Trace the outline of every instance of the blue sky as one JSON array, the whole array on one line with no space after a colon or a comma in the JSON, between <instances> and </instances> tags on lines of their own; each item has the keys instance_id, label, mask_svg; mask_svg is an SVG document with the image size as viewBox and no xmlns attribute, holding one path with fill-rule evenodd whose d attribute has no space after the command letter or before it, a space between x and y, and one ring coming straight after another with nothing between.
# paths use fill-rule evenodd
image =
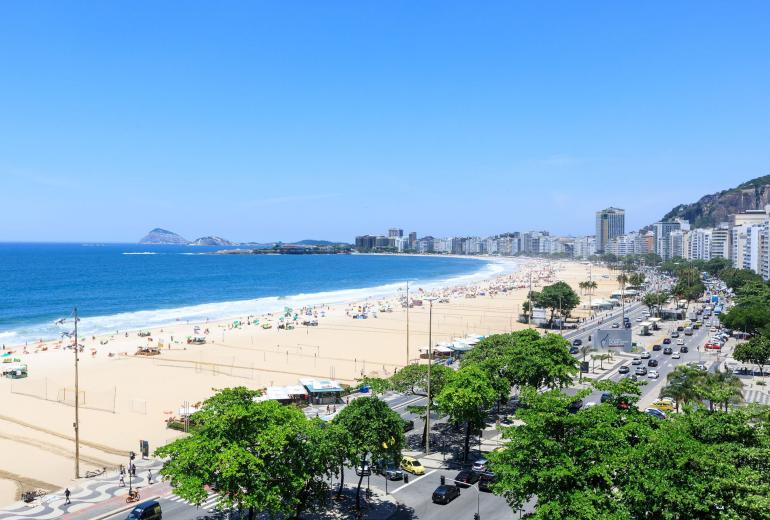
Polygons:
<instances>
[{"instance_id":1,"label":"blue sky","mask_svg":"<svg viewBox=\"0 0 770 520\"><path fill-rule=\"evenodd\" d=\"M351 239L356 234L380 232L393 225L425 235L483 235L512 230L549 229L554 233L592 234L595 210L611 205L626 208L629 229L651 223L675 205L770 172L770 3L764 2L119 2L16 2L0 4L0 240L134 241L157 225L191 238L215 233L235 240Z\"/></svg>"}]
</instances>

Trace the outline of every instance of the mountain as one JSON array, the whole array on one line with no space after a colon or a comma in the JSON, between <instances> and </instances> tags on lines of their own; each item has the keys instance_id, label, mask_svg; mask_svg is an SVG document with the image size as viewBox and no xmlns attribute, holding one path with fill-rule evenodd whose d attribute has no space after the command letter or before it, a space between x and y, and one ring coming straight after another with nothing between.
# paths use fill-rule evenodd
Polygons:
<instances>
[{"instance_id":1,"label":"mountain","mask_svg":"<svg viewBox=\"0 0 770 520\"><path fill-rule=\"evenodd\" d=\"M207 236L199 238L188 244L194 246L230 246L237 245L232 242L226 239L216 236Z\"/></svg>"},{"instance_id":2,"label":"mountain","mask_svg":"<svg viewBox=\"0 0 770 520\"><path fill-rule=\"evenodd\" d=\"M770 174L743 183L736 187L713 194L707 195L696 202L688 204L681 204L670 211L660 220L668 221L678 218L687 219L694 228L712 227L727 221L729 215L752 209L763 209L765 205L770 204Z\"/></svg>"},{"instance_id":3,"label":"mountain","mask_svg":"<svg viewBox=\"0 0 770 520\"><path fill-rule=\"evenodd\" d=\"M164 245L173 244L177 245L182 244L189 244L188 240L173 232L160 228L156 228L152 230L139 241L140 244L162 244Z\"/></svg>"}]
</instances>

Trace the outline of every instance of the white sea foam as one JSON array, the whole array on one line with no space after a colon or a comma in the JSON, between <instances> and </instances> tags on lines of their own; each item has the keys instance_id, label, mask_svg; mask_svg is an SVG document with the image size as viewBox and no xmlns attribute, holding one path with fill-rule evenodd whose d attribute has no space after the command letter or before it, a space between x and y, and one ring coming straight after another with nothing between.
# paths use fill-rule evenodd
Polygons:
<instances>
[{"instance_id":1,"label":"white sea foam","mask_svg":"<svg viewBox=\"0 0 770 520\"><path fill-rule=\"evenodd\" d=\"M0 339L9 338L16 336L18 334L14 331L7 331L5 332L0 332Z\"/></svg>"},{"instance_id":2,"label":"white sea foam","mask_svg":"<svg viewBox=\"0 0 770 520\"><path fill-rule=\"evenodd\" d=\"M285 307L298 307L310 305L335 304L365 300L369 298L381 298L396 295L405 287L405 282L390 283L378 286L282 296L271 296L254 299L201 304L167 309L144 310L101 316L80 318L79 329L86 336L122 331L159 327L184 322L192 323L262 314L279 311ZM472 273L436 280L410 280L410 289L415 290L421 289L430 290L445 287L471 284L516 270L517 266L514 261L500 261L487 259L480 269ZM13 337L13 343L42 339L50 339L58 337L63 329L51 323L47 323L17 329L16 331L0 332L0 337Z\"/></svg>"}]
</instances>

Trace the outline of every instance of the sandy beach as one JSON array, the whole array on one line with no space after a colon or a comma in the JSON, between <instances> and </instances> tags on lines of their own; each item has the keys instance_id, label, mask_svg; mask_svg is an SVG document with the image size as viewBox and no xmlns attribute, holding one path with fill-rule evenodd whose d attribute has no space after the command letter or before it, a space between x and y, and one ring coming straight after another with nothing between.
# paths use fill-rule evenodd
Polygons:
<instances>
[{"instance_id":1,"label":"sandy beach","mask_svg":"<svg viewBox=\"0 0 770 520\"><path fill-rule=\"evenodd\" d=\"M149 441L151 451L181 434L166 428L166 420L177 415L184 402L193 404L208 398L216 389L241 385L257 389L272 385L296 384L300 377L330 378L349 385L362 375L389 376L408 361L415 362L428 343L428 301L409 309L409 338L406 334L407 313L397 293L389 297L292 309L286 320L317 320L318 326L297 326L292 330L280 329L282 312L259 316L234 316L229 319L199 323L180 323L147 331L150 335L142 338L134 331L81 338L80 371L81 472L126 463L128 450L138 451L140 439ZM58 488L74 485L74 407L74 352L66 343L55 341L23 347L7 347L30 368L28 379L0 379L3 406L0 412L0 448L4 456L0 474L0 505L17 501L20 490L32 487ZM434 344L470 334L486 335L525 328L517 321L532 272L533 290L562 279L580 293L578 283L588 279L588 265L575 262L522 259L499 260L517 264L515 271L480 282L425 291L411 286L410 297L416 301L434 295L432 331ZM607 270L593 265L592 277L598 284L593 297L607 297L618 286ZM158 347L161 354L152 356L134 355L138 348ZM572 315L588 316L587 296ZM188 345L187 338L205 336L204 345ZM366 320L353 317L366 312Z\"/></svg>"}]
</instances>

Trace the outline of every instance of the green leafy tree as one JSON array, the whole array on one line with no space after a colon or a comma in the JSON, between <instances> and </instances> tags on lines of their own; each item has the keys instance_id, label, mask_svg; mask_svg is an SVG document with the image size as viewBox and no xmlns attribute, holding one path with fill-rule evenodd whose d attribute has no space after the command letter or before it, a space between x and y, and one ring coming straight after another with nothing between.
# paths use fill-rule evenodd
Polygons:
<instances>
[{"instance_id":1,"label":"green leafy tree","mask_svg":"<svg viewBox=\"0 0 770 520\"><path fill-rule=\"evenodd\" d=\"M347 457L348 462L355 467L381 460L400 461L402 448L404 444L403 419L383 401L375 397L362 397L354 400L339 412L332 422L348 432L350 441ZM356 493L356 508L360 511L360 493L363 480L363 472L361 472Z\"/></svg>"},{"instance_id":2,"label":"green leafy tree","mask_svg":"<svg viewBox=\"0 0 770 520\"><path fill-rule=\"evenodd\" d=\"M629 276L628 280L631 286L638 287L643 285L646 279L645 274L640 272L634 272Z\"/></svg>"},{"instance_id":3,"label":"green leafy tree","mask_svg":"<svg viewBox=\"0 0 770 520\"><path fill-rule=\"evenodd\" d=\"M156 456L168 459L159 473L170 482L175 494L199 506L208 496L206 486L217 488L220 506L248 509L248 517L252 520L257 512L296 517L303 511L323 502L327 493L326 482L334 466L333 455L333 443L326 435L318 420L309 421L298 408L283 406L273 401L255 402L259 393L243 387L221 390L204 402L202 408L192 416L193 427L189 435L178 439L156 450Z\"/></svg>"},{"instance_id":4,"label":"green leafy tree","mask_svg":"<svg viewBox=\"0 0 770 520\"><path fill-rule=\"evenodd\" d=\"M568 317L573 309L579 305L580 299L573 289L566 283L561 281L545 287L533 300L540 307L550 309L551 313L549 321L549 325L553 323L554 315L557 310L562 317Z\"/></svg>"},{"instance_id":5,"label":"green leafy tree","mask_svg":"<svg viewBox=\"0 0 770 520\"><path fill-rule=\"evenodd\" d=\"M760 371L760 375L764 377L764 366L770 363L770 338L762 335L752 337L749 341L737 345L734 350L733 355L734 359L743 363L751 363L757 365Z\"/></svg>"},{"instance_id":6,"label":"green leafy tree","mask_svg":"<svg viewBox=\"0 0 770 520\"><path fill-rule=\"evenodd\" d=\"M653 314L657 309L666 304L669 298L668 294L664 292L651 292L644 295L642 302L644 305L648 307L650 313Z\"/></svg>"},{"instance_id":7,"label":"green leafy tree","mask_svg":"<svg viewBox=\"0 0 770 520\"><path fill-rule=\"evenodd\" d=\"M719 278L730 288L736 291L745 284L751 282L763 283L763 279L760 275L752 271L745 269L739 269L728 267L719 272Z\"/></svg>"},{"instance_id":8,"label":"green leafy tree","mask_svg":"<svg viewBox=\"0 0 770 520\"><path fill-rule=\"evenodd\" d=\"M720 406L726 412L730 404L735 405L743 402L743 382L735 375L729 371L718 371L714 373L706 373L700 381L698 388L699 397L708 401L710 410L714 411L714 405Z\"/></svg>"},{"instance_id":9,"label":"green leafy tree","mask_svg":"<svg viewBox=\"0 0 770 520\"><path fill-rule=\"evenodd\" d=\"M455 424L465 424L466 430L464 449L464 460L467 460L469 450L471 430L483 427L487 409L492 405L497 397L497 393L483 370L474 364L466 367L462 367L443 389L436 399L439 409L449 416L450 421Z\"/></svg>"},{"instance_id":10,"label":"green leafy tree","mask_svg":"<svg viewBox=\"0 0 770 520\"><path fill-rule=\"evenodd\" d=\"M645 518L678 519L767 519L770 505L770 474L767 470L767 458L770 441L767 422L760 413L749 414L742 411L714 412L698 409L682 414L672 414L665 422L641 412L635 406L625 407L617 406L623 400L634 403L639 393L630 380L597 382L596 387L618 398L570 414L569 405L575 398L554 390L540 394L531 389L521 396L527 406L516 411L523 425L506 429L504 449L488 454L492 470L498 478L493 491L503 496L515 510L535 498L535 509L527 518L542 520L565 518L576 520Z\"/></svg>"},{"instance_id":11,"label":"green leafy tree","mask_svg":"<svg viewBox=\"0 0 770 520\"><path fill-rule=\"evenodd\" d=\"M770 307L759 301L752 300L742 302L731 308L728 312L724 313L720 316L720 322L725 326L729 328L754 334L770 325Z\"/></svg>"},{"instance_id":12,"label":"green leafy tree","mask_svg":"<svg viewBox=\"0 0 770 520\"><path fill-rule=\"evenodd\" d=\"M401 393L419 396L428 397L428 364L412 364L403 368L393 375L389 380L391 388ZM454 374L454 370L444 365L433 364L431 368L430 402L431 409L435 410L435 398L445 386L450 377ZM409 405L407 410L426 419L427 406ZM426 438L429 433L427 430L428 422L424 419L422 439L422 445L425 445Z\"/></svg>"}]
</instances>

